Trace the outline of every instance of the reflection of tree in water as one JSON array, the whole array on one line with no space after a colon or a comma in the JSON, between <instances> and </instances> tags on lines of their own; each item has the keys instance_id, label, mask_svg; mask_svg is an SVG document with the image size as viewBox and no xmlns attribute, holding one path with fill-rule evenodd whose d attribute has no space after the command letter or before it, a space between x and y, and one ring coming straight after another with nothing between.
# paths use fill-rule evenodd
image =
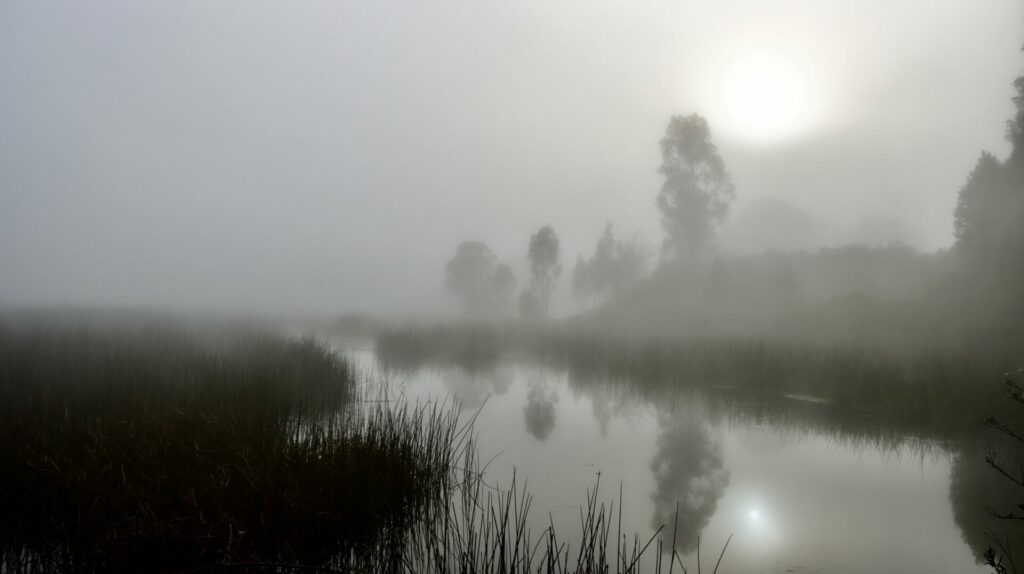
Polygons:
<instances>
[{"instance_id":1,"label":"reflection of tree in water","mask_svg":"<svg viewBox=\"0 0 1024 574\"><path fill-rule=\"evenodd\" d=\"M538 375L531 381L527 399L527 404L524 408L525 425L528 432L540 441L545 441L553 430L556 416L555 407L557 400L557 393L549 388L542 376Z\"/></svg>"},{"instance_id":2,"label":"reflection of tree in water","mask_svg":"<svg viewBox=\"0 0 1024 574\"><path fill-rule=\"evenodd\" d=\"M673 418L661 417L656 455L650 464L657 488L652 495L655 507L651 525L655 529L665 524L662 536L667 545L666 552L670 550L675 519L676 505L678 500L678 529L675 537L677 550L685 554L697 548L697 536L709 521L729 481L729 474L723 464L720 444L713 440L709 429L699 421L689 417Z\"/></svg>"},{"instance_id":3,"label":"reflection of tree in water","mask_svg":"<svg viewBox=\"0 0 1024 574\"><path fill-rule=\"evenodd\" d=\"M488 395L493 394L497 396L504 395L508 390L513 380L513 375L509 368L498 368L489 372L478 372L470 371L460 368L452 368L442 372L441 381L444 387L460 402L463 409L477 409Z\"/></svg>"},{"instance_id":4,"label":"reflection of tree in water","mask_svg":"<svg viewBox=\"0 0 1024 574\"><path fill-rule=\"evenodd\" d=\"M1015 562L1024 568L1024 520L1002 520L992 515L987 507L1002 514L1013 513L1017 515L1024 514L1017 505L1024 502L1024 490L989 466L981 455L962 454L956 457L951 469L950 498L954 519L960 530L965 543L970 547L976 559L980 562L985 551L991 546L1001 555L1006 555L1005 551L1000 550L999 544L1006 545Z\"/></svg>"}]
</instances>

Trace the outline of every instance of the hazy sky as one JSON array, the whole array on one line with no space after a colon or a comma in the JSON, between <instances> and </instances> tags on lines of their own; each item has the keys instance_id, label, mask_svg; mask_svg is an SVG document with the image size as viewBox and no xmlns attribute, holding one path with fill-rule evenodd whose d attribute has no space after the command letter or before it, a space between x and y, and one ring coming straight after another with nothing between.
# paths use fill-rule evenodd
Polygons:
<instances>
[{"instance_id":1,"label":"hazy sky","mask_svg":"<svg viewBox=\"0 0 1024 574\"><path fill-rule=\"evenodd\" d=\"M766 200L803 212L814 222L806 246L901 238L930 251L950 244L955 195L983 148L1004 156L1003 123L1011 114L1011 80L1024 70L1024 7L1017 0L905 1L541 1L146 1L60 2L20 0L0 2L0 303L130 304L180 308L283 311L422 310L444 300L443 266L461 239L480 239L521 271L529 234L549 222L561 236L567 269L611 219L619 231L659 245L661 234L654 199L660 186L658 141L671 114L704 113L737 186L736 218ZM726 229L737 250L751 241Z\"/></svg>"}]
</instances>

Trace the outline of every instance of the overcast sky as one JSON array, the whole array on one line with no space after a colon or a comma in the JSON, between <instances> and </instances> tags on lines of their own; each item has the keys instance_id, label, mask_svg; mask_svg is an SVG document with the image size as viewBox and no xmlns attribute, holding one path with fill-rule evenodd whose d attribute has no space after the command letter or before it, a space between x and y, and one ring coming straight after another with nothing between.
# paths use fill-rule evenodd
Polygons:
<instances>
[{"instance_id":1,"label":"overcast sky","mask_svg":"<svg viewBox=\"0 0 1024 574\"><path fill-rule=\"evenodd\" d=\"M780 205L812 220L801 247L900 239L929 252L950 245L955 195L983 148L1005 156L1004 122L1011 114L1012 79L1024 70L1024 8L1018 0L902 1L541 1L150 1L12 1L0 2L0 304L113 304L238 311L422 311L444 301L443 266L461 239L481 239L521 272L529 234L549 222L561 236L567 269L610 219L622 235L636 235L657 246L662 238L654 199L660 187L658 142L671 114L703 113L738 188L733 221L756 219L758 205ZM742 252L758 242L732 227L724 231L725 246Z\"/></svg>"}]
</instances>

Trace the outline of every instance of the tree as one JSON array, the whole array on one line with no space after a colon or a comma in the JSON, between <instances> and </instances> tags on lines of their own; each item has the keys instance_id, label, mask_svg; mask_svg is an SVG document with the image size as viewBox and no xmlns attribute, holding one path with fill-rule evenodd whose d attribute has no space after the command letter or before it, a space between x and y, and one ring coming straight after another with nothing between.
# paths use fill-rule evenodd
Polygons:
<instances>
[{"instance_id":1,"label":"tree","mask_svg":"<svg viewBox=\"0 0 1024 574\"><path fill-rule=\"evenodd\" d=\"M975 283L983 286L980 292L999 311L1008 311L1007 305L1014 307L1024 305L1019 286L1024 280L1024 75L1015 81L1016 94L1013 99L1017 109L1015 116L1007 122L1006 136L1013 147L1008 159L1001 161L988 152L983 152L959 193L954 215L955 247Z\"/></svg>"},{"instance_id":2,"label":"tree","mask_svg":"<svg viewBox=\"0 0 1024 574\"><path fill-rule=\"evenodd\" d=\"M531 290L538 301L540 313L543 317L548 317L550 308L550 298L562 270L559 260L559 241L551 225L545 225L530 237L528 255L531 271Z\"/></svg>"},{"instance_id":3,"label":"tree","mask_svg":"<svg viewBox=\"0 0 1024 574\"><path fill-rule=\"evenodd\" d=\"M616 240L612 224L608 222L595 248L595 252L590 260L579 257L573 270L572 285L574 295L581 299L601 298L618 294L624 291L639 279L645 268L647 257L646 250L635 240L628 241Z\"/></svg>"},{"instance_id":4,"label":"tree","mask_svg":"<svg viewBox=\"0 0 1024 574\"><path fill-rule=\"evenodd\" d=\"M672 116L660 146L663 160L659 171L665 179L657 199L667 237L663 245L663 258L667 261L678 261L696 258L705 252L715 233L727 214L729 206L735 195L735 188L716 147L711 140L709 127L705 119L696 113L685 117Z\"/></svg>"},{"instance_id":5,"label":"tree","mask_svg":"<svg viewBox=\"0 0 1024 574\"><path fill-rule=\"evenodd\" d=\"M1010 163L1017 165L1024 163L1024 76L1020 76L1013 82L1016 92L1012 100L1016 108L1015 116L1007 121L1006 136L1007 140L1012 144L1012 150L1010 158Z\"/></svg>"},{"instance_id":6,"label":"tree","mask_svg":"<svg viewBox=\"0 0 1024 574\"><path fill-rule=\"evenodd\" d=\"M1005 218L1005 198L1000 197L1008 192L1004 165L987 151L982 153L978 161L958 195L958 199L954 214L954 233L957 247L975 262L992 254L1003 224L1000 220Z\"/></svg>"},{"instance_id":7,"label":"tree","mask_svg":"<svg viewBox=\"0 0 1024 574\"><path fill-rule=\"evenodd\" d=\"M446 288L461 298L464 310L472 315L491 311L494 307L494 268L496 257L487 245L479 241L464 241L457 248L455 254L446 266Z\"/></svg>"}]
</instances>

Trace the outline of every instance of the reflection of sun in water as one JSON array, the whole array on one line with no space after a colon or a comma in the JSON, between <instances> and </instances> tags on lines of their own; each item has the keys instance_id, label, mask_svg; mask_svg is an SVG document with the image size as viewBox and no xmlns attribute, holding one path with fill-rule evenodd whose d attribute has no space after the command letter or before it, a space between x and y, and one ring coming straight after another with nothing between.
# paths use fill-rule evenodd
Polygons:
<instances>
[{"instance_id":1,"label":"reflection of sun in water","mask_svg":"<svg viewBox=\"0 0 1024 574\"><path fill-rule=\"evenodd\" d=\"M778 508L773 507L771 498L751 493L742 495L733 501L728 522L729 532L736 534L735 542L740 548L739 552L766 557L782 548L785 532L784 513Z\"/></svg>"},{"instance_id":2,"label":"reflection of sun in water","mask_svg":"<svg viewBox=\"0 0 1024 574\"><path fill-rule=\"evenodd\" d=\"M821 103L807 69L797 60L772 51L754 50L721 63L713 92L714 116L719 119L722 129L735 137L756 143L769 143L785 139L810 129L818 120Z\"/></svg>"}]
</instances>

